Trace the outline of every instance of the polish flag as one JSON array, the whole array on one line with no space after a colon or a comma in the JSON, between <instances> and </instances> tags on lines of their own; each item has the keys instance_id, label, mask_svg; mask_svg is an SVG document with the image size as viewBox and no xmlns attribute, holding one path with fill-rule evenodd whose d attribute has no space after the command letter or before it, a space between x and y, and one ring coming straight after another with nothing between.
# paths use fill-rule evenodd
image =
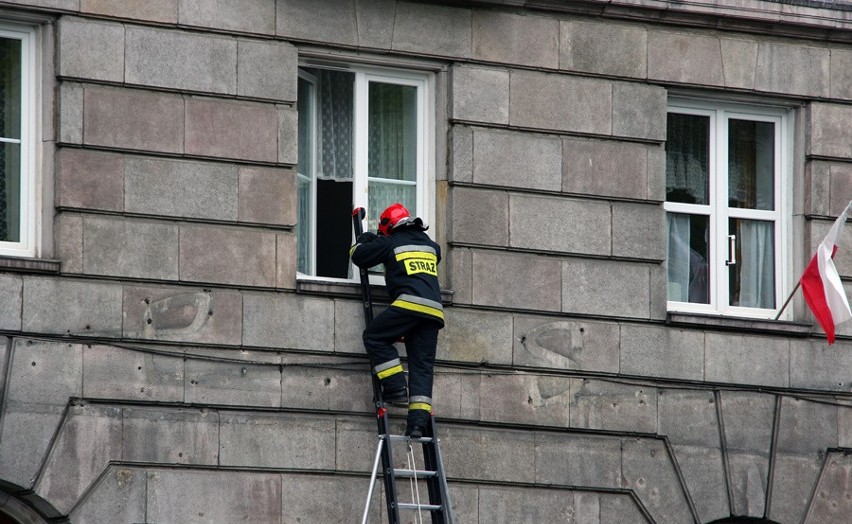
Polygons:
<instances>
[{"instance_id":1,"label":"polish flag","mask_svg":"<svg viewBox=\"0 0 852 524\"><path fill-rule=\"evenodd\" d=\"M847 216L852 208L852 201L850 201L818 248L816 253L805 270L800 280L805 300L809 307L827 335L829 345L835 341L835 327L851 319L852 313L840 278L833 261Z\"/></svg>"}]
</instances>

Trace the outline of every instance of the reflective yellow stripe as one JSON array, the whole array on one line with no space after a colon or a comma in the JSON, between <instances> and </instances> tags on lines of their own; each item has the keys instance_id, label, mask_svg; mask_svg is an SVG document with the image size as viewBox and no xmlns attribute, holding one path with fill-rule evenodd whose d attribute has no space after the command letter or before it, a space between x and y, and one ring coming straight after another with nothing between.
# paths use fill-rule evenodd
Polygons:
<instances>
[{"instance_id":1,"label":"reflective yellow stripe","mask_svg":"<svg viewBox=\"0 0 852 524\"><path fill-rule=\"evenodd\" d=\"M392 303L393 306L430 315L444 320L444 315L442 310L435 308L401 300L397 300Z\"/></svg>"},{"instance_id":2,"label":"reflective yellow stripe","mask_svg":"<svg viewBox=\"0 0 852 524\"><path fill-rule=\"evenodd\" d=\"M423 410L431 412L432 407L431 405L427 403L422 403L417 402L413 403L409 403L409 410Z\"/></svg>"},{"instance_id":3,"label":"reflective yellow stripe","mask_svg":"<svg viewBox=\"0 0 852 524\"><path fill-rule=\"evenodd\" d=\"M353 253L358 246L360 244L356 244L352 246L349 251L349 257L351 258Z\"/></svg>"},{"instance_id":4,"label":"reflective yellow stripe","mask_svg":"<svg viewBox=\"0 0 852 524\"><path fill-rule=\"evenodd\" d=\"M403 372L403 368L401 364L396 366L392 367L377 373L377 376L380 380L398 373Z\"/></svg>"},{"instance_id":5,"label":"reflective yellow stripe","mask_svg":"<svg viewBox=\"0 0 852 524\"><path fill-rule=\"evenodd\" d=\"M432 253L419 251L409 251L396 254L396 260L401 261L406 259L413 258L423 259L431 261L437 261L437 256Z\"/></svg>"}]
</instances>

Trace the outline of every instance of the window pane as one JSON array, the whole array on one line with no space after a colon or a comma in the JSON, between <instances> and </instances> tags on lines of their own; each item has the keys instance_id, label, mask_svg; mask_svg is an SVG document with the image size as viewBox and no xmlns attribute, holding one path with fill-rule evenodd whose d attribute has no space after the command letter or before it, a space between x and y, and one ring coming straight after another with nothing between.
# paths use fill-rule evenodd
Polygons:
<instances>
[{"instance_id":1,"label":"window pane","mask_svg":"<svg viewBox=\"0 0 852 524\"><path fill-rule=\"evenodd\" d=\"M353 172L352 166L354 103L354 73L325 70L314 70L319 78L320 148L320 155L318 176L322 178L351 179Z\"/></svg>"},{"instance_id":2,"label":"window pane","mask_svg":"<svg viewBox=\"0 0 852 524\"><path fill-rule=\"evenodd\" d=\"M368 156L369 177L411 181L416 181L417 134L416 87L374 82L370 82L369 87Z\"/></svg>"},{"instance_id":3,"label":"window pane","mask_svg":"<svg viewBox=\"0 0 852 524\"><path fill-rule=\"evenodd\" d=\"M774 222L736 219L729 219L729 233L735 235L735 247L736 263L729 266L729 288L730 305L734 306L775 309Z\"/></svg>"},{"instance_id":4,"label":"window pane","mask_svg":"<svg viewBox=\"0 0 852 524\"><path fill-rule=\"evenodd\" d=\"M728 140L729 206L738 208L768 210L774 210L774 177L775 127L773 123L730 119L728 125Z\"/></svg>"},{"instance_id":5,"label":"window pane","mask_svg":"<svg viewBox=\"0 0 852 524\"><path fill-rule=\"evenodd\" d=\"M21 41L13 39L0 39L0 88L0 137L7 138L20 139L21 135L21 94L20 90L21 76Z\"/></svg>"},{"instance_id":6,"label":"window pane","mask_svg":"<svg viewBox=\"0 0 852 524\"><path fill-rule=\"evenodd\" d=\"M417 216L416 201L416 185L412 184L404 184L383 182L372 180L369 183L369 203L370 217L368 218L369 228L374 231L377 229L379 216L384 209L390 205L397 202L402 203L409 211L412 215L412 217Z\"/></svg>"},{"instance_id":7,"label":"window pane","mask_svg":"<svg viewBox=\"0 0 852 524\"><path fill-rule=\"evenodd\" d=\"M666 201L699 204L705 205L709 203L709 155L710 119L706 116L689 115L669 113L667 119L666 168Z\"/></svg>"},{"instance_id":8,"label":"window pane","mask_svg":"<svg viewBox=\"0 0 852 524\"><path fill-rule=\"evenodd\" d=\"M668 300L695 303L709 304L709 221L707 216L667 213L668 245L667 271L668 279Z\"/></svg>"},{"instance_id":9,"label":"window pane","mask_svg":"<svg viewBox=\"0 0 852 524\"><path fill-rule=\"evenodd\" d=\"M20 242L20 217L21 213L20 204L20 144L4 143L0 145L0 241L15 242Z\"/></svg>"}]
</instances>

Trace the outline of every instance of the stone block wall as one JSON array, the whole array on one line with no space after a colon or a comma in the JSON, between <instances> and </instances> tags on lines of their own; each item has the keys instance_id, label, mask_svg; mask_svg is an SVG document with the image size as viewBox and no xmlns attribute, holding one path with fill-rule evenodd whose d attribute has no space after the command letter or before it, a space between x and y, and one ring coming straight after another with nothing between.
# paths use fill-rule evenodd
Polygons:
<instances>
[{"instance_id":1,"label":"stone block wall","mask_svg":"<svg viewBox=\"0 0 852 524\"><path fill-rule=\"evenodd\" d=\"M362 511L376 441L357 287L300 281L296 271L297 67L302 56L408 65L435 72L435 237L443 243L448 324L439 337L435 406L456 522L709 522L731 516L766 517L776 522L841 523L850 512L852 428L852 323L831 348L797 299L793 323L691 318L666 312L665 153L667 100L675 94L788 106L797 127L791 135L794 270L799 271L852 195L852 11L754 1L714 3L635 1L542 2L531 10L523 2L370 0L146 0L0 0L0 17L39 19L56 52L50 76L57 104L42 108L47 142L57 142L49 165L56 272L0 271L0 491L28 502L44 517L77 522L345 522ZM840 251L835 264L852 293L852 256ZM387 520L380 493L370 509L372 521Z\"/></svg>"}]
</instances>

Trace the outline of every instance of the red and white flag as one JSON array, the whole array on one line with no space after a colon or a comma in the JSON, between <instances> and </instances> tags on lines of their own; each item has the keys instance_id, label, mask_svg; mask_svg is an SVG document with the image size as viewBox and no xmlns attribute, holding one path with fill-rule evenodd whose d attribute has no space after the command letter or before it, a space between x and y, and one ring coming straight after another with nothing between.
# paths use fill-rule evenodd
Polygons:
<instances>
[{"instance_id":1,"label":"red and white flag","mask_svg":"<svg viewBox=\"0 0 852 524\"><path fill-rule=\"evenodd\" d=\"M800 280L806 302L827 335L828 343L832 344L835 339L836 327L852 318L852 313L839 275L833 261L847 216L852 208L852 201L850 201L818 248L816 253L805 270Z\"/></svg>"}]
</instances>

